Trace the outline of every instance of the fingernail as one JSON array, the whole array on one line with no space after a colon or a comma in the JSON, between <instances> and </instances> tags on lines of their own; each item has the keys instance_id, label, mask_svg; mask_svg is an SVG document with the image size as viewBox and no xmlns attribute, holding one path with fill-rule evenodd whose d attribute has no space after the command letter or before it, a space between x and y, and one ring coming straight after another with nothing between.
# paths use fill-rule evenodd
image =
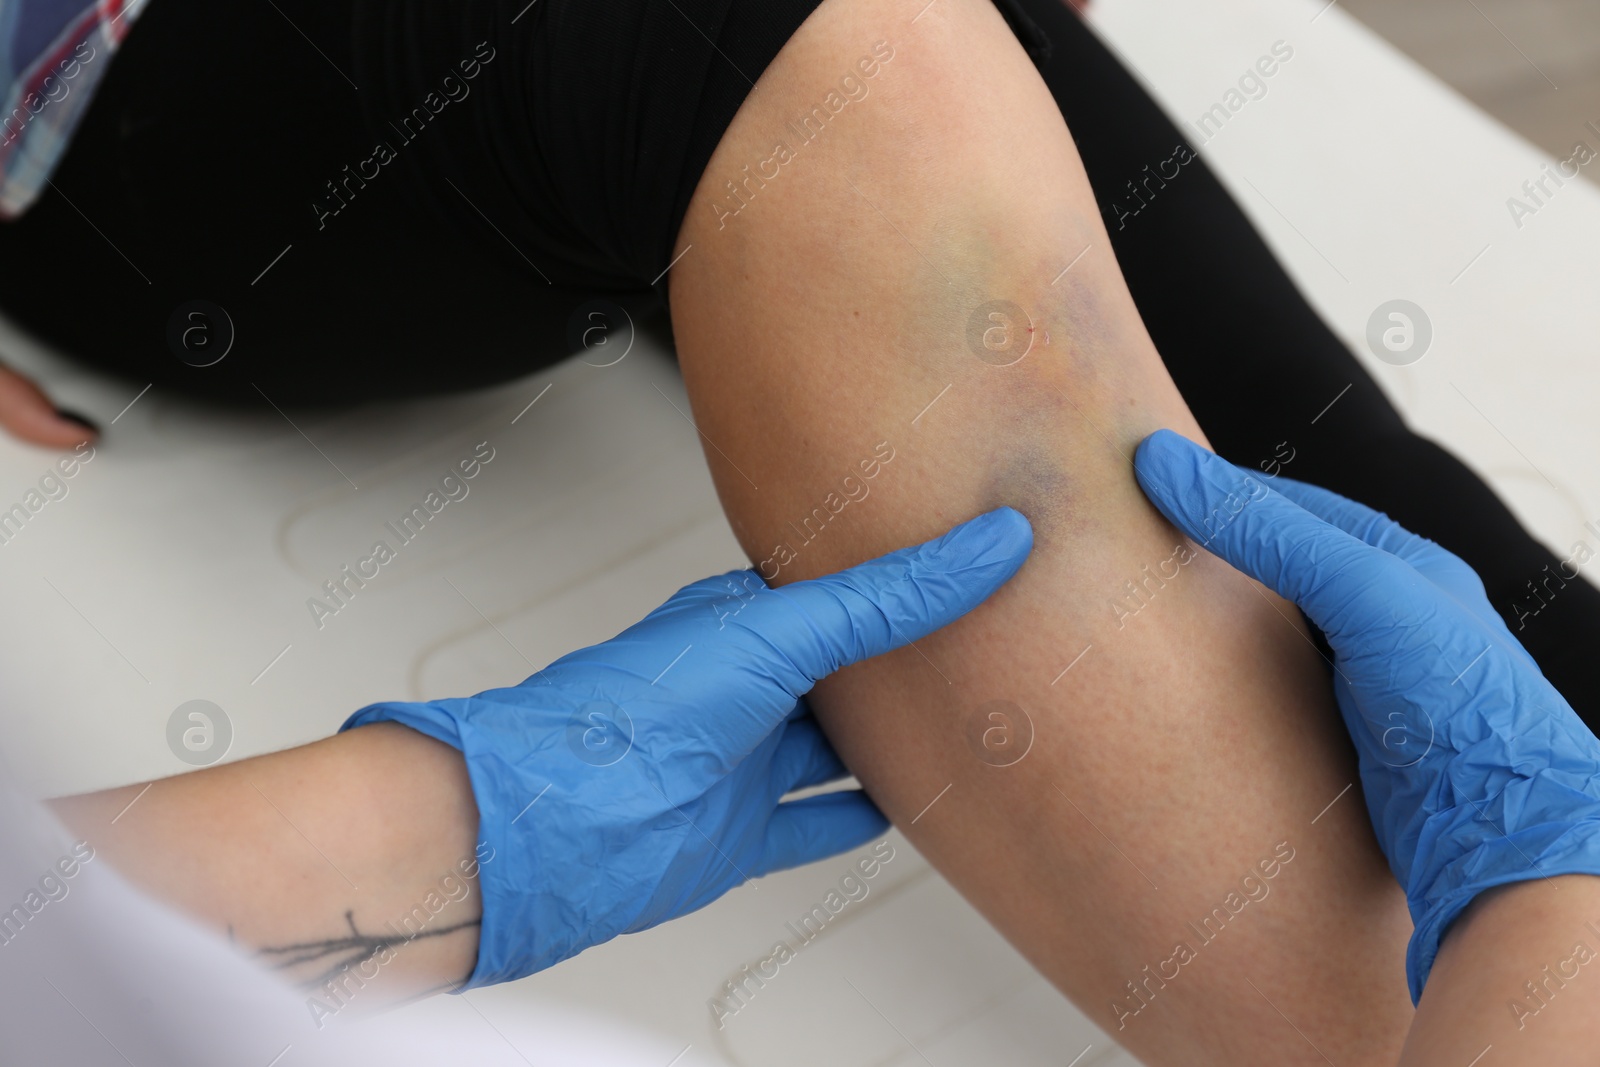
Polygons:
<instances>
[{"instance_id":1,"label":"fingernail","mask_svg":"<svg viewBox=\"0 0 1600 1067\"><path fill-rule=\"evenodd\" d=\"M100 430L97 424L87 417L68 409L57 409L56 414L64 420L74 423L95 434L99 434Z\"/></svg>"}]
</instances>

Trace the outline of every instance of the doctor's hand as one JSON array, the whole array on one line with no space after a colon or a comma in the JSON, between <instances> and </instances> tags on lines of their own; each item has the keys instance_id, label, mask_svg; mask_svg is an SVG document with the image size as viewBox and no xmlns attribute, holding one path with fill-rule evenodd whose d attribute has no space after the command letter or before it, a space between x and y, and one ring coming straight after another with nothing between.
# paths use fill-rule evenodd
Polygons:
<instances>
[{"instance_id":1,"label":"doctor's hand","mask_svg":"<svg viewBox=\"0 0 1600 1067\"><path fill-rule=\"evenodd\" d=\"M1406 962L1412 995L1419 998L1446 928L1478 895L1495 886L1565 874L1600 874L1600 743L1548 682L1490 605L1478 575L1459 558L1373 510L1328 491L1279 477L1267 483L1166 429L1144 440L1134 458L1137 480L1159 511L1196 542L1298 605L1325 636L1335 655L1333 683L1338 704L1357 750L1366 802L1379 843L1407 895L1415 927Z\"/></svg>"},{"instance_id":2,"label":"doctor's hand","mask_svg":"<svg viewBox=\"0 0 1600 1067\"><path fill-rule=\"evenodd\" d=\"M847 774L800 699L819 678L932 633L976 607L1017 572L1032 547L1032 530L1020 513L1004 507L962 524L944 536L831 575L770 590L752 570L736 571L688 585L637 624L607 642L567 655L519 685L460 699L372 705L351 716L344 729L386 720L402 723L463 752L478 809L483 911L477 965L463 989L523 977L622 933L641 931L704 906L746 880L850 850L884 831L887 821L859 789L779 803L785 794Z\"/></svg>"}]
</instances>

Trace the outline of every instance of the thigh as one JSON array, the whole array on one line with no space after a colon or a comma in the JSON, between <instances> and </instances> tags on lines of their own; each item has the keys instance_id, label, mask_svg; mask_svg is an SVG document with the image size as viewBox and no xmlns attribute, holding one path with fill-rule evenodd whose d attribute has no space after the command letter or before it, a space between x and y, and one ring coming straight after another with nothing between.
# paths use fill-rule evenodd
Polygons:
<instances>
[{"instance_id":1,"label":"thigh","mask_svg":"<svg viewBox=\"0 0 1600 1067\"><path fill-rule=\"evenodd\" d=\"M489 0L420 5L399 0L287 0L231 6L222 13L199 0L160 0L143 13L113 62L50 187L20 220L0 227L0 298L9 317L69 354L135 381L261 404L258 388L277 403L342 403L471 387L513 377L569 355L570 314L599 291L641 317L661 307L651 290L560 243L538 211L510 212L490 180L517 145L538 144L532 127L515 143L484 134L516 126L505 102L521 81L512 68L531 43L506 44L513 5ZM173 313L196 300L220 307L232 324L232 348L219 364L195 368L182 360L167 336Z\"/></svg>"},{"instance_id":2,"label":"thigh","mask_svg":"<svg viewBox=\"0 0 1600 1067\"><path fill-rule=\"evenodd\" d=\"M933 5L829 0L787 45L725 135L690 205L670 286L681 359L714 478L735 530L763 576L776 583L821 573L924 536L991 505L1012 504L1033 520L1037 547L1026 569L994 600L946 631L819 685L812 704L837 748L886 812L1015 945L1108 1031L1150 1063L1392 1063L1412 1013L1403 983L1406 905L1373 842L1325 671L1295 611L1178 536L1141 497L1128 459L1141 436L1161 425L1201 438L1124 285L1079 159L1051 95L991 4L977 0L939 0Z\"/></svg>"}]
</instances>

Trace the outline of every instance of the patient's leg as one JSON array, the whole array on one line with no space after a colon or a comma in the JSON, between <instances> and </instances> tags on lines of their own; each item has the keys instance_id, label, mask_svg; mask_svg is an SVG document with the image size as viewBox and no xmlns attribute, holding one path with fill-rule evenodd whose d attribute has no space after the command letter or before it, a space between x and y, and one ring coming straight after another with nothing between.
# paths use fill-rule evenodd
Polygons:
<instances>
[{"instance_id":1,"label":"patient's leg","mask_svg":"<svg viewBox=\"0 0 1600 1067\"><path fill-rule=\"evenodd\" d=\"M1067 130L1029 61L988 0L827 0L773 63L723 139L689 209L672 278L672 306L685 374L720 495L743 545L774 584L816 575L935 534L955 521L1005 502L1034 521L1036 553L1009 588L956 627L819 685L813 704L841 753L891 818L1002 932L1100 1025L1150 1063L1393 1063L1411 1015L1401 965L1409 925L1403 900L1369 834L1352 762L1321 663L1294 611L1210 556L1191 553L1139 494L1128 461L1136 441L1160 425L1199 437L1125 291ZM990 701L1012 701L1032 720L1032 747L1012 766L1028 730L988 718ZM1008 328L1005 301L1026 313Z\"/></svg>"}]
</instances>

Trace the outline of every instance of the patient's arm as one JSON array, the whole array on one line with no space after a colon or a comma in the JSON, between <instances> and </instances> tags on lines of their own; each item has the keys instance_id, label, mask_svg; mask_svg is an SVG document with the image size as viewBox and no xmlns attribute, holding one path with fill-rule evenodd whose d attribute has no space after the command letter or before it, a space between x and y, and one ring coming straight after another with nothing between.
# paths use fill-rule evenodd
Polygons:
<instances>
[{"instance_id":1,"label":"patient's arm","mask_svg":"<svg viewBox=\"0 0 1600 1067\"><path fill-rule=\"evenodd\" d=\"M927 536L996 504L1016 505L1034 521L1038 548L1018 579L970 617L911 648L846 671L819 686L812 703L842 755L894 822L1007 937L1101 1026L1149 1063L1394 1063L1412 1015L1404 978L1406 904L1373 841L1325 671L1296 611L1207 554L1194 554L1139 494L1129 464L1135 442L1160 425L1201 438L1142 327L1112 256L1069 134L1032 65L988 0L826 0L765 74L718 148L684 223L670 290L682 363L720 496L744 547L774 585L823 573ZM1006 743L988 702L1012 701L1032 720L1032 747L1012 765L1026 728ZM1007 325L973 309L1002 300L1032 319Z\"/></svg>"}]
</instances>

